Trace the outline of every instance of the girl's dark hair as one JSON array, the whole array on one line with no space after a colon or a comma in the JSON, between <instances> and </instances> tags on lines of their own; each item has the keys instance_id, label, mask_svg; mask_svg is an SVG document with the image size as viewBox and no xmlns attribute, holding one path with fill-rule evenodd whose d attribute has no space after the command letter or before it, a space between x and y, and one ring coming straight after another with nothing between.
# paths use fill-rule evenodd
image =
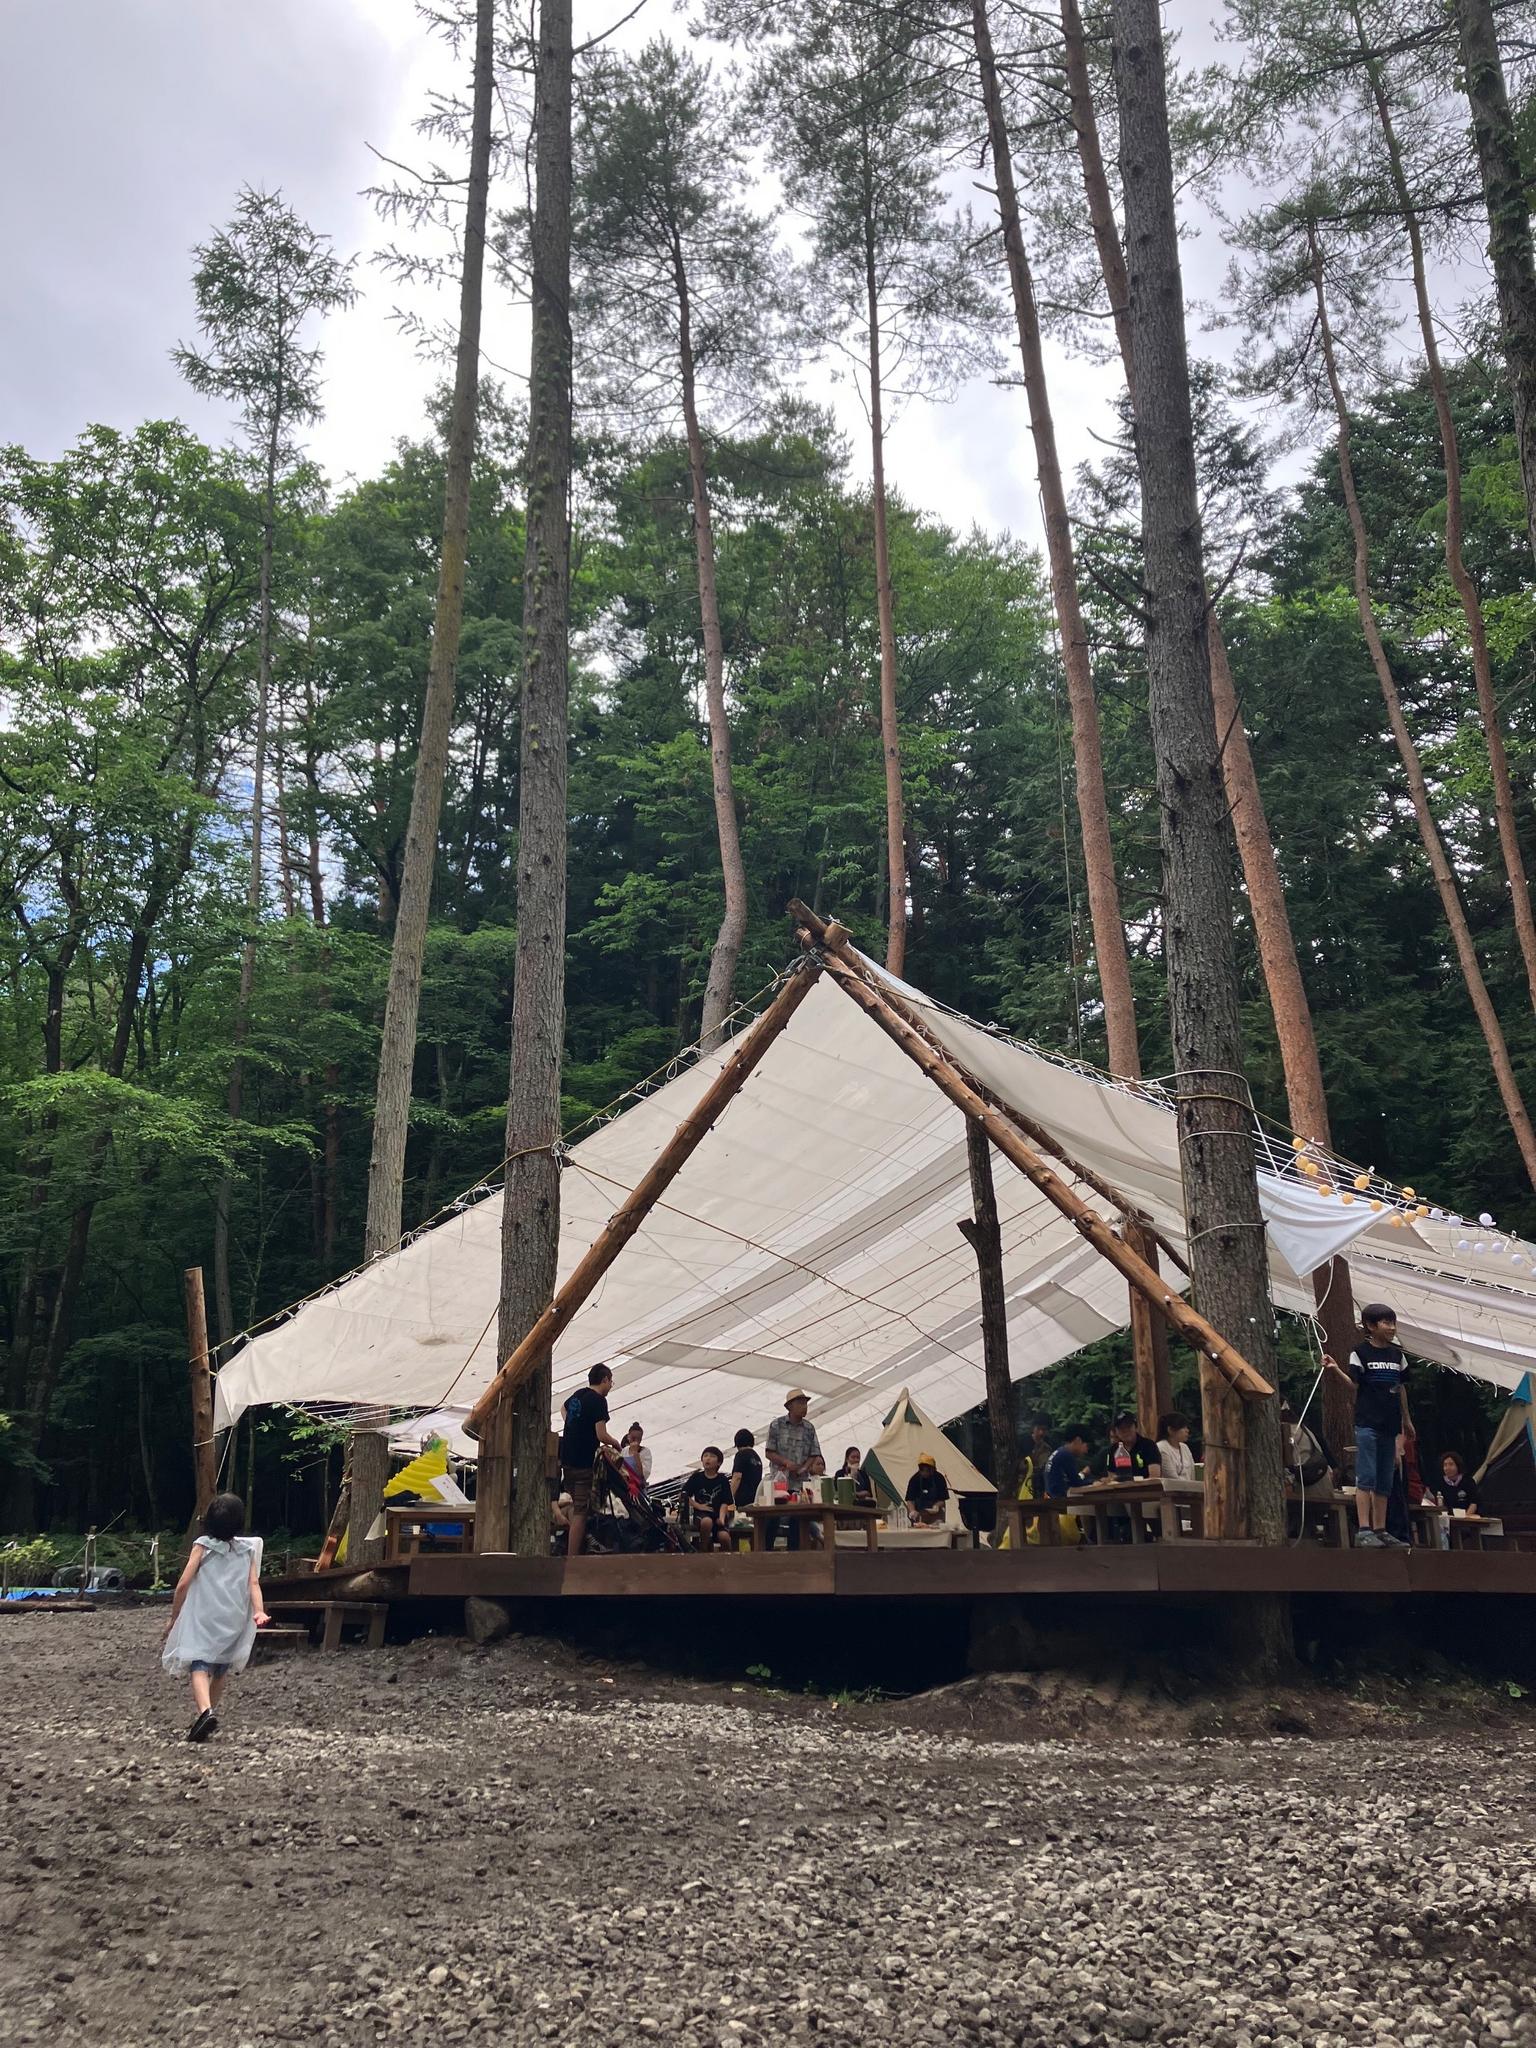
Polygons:
<instances>
[{"instance_id":1,"label":"girl's dark hair","mask_svg":"<svg viewBox=\"0 0 1536 2048\"><path fill-rule=\"evenodd\" d=\"M1181 1412L1172 1411L1162 1416L1159 1427L1159 1434L1166 1439L1174 1429L1191 1427L1189 1418Z\"/></svg>"},{"instance_id":2,"label":"girl's dark hair","mask_svg":"<svg viewBox=\"0 0 1536 2048\"><path fill-rule=\"evenodd\" d=\"M1454 1463L1458 1471L1464 1474L1467 1469L1466 1462L1458 1451L1448 1450L1442 1454L1442 1464L1448 1461Z\"/></svg>"},{"instance_id":3,"label":"girl's dark hair","mask_svg":"<svg viewBox=\"0 0 1536 2048\"><path fill-rule=\"evenodd\" d=\"M855 1445L849 1445L845 1451L845 1465L849 1456L862 1455L859 1446Z\"/></svg>"},{"instance_id":4,"label":"girl's dark hair","mask_svg":"<svg viewBox=\"0 0 1536 2048\"><path fill-rule=\"evenodd\" d=\"M733 1440L735 1448L752 1448L754 1444L754 1436L750 1430L743 1428L736 1433Z\"/></svg>"},{"instance_id":5,"label":"girl's dark hair","mask_svg":"<svg viewBox=\"0 0 1536 2048\"><path fill-rule=\"evenodd\" d=\"M636 1420L629 1425L625 1435L633 1434L635 1430L640 1430L643 1435L643 1424Z\"/></svg>"},{"instance_id":6,"label":"girl's dark hair","mask_svg":"<svg viewBox=\"0 0 1536 2048\"><path fill-rule=\"evenodd\" d=\"M231 1493L223 1493L214 1497L204 1515L204 1533L217 1540L228 1541L241 1534L245 1525L245 1505L240 1497Z\"/></svg>"}]
</instances>

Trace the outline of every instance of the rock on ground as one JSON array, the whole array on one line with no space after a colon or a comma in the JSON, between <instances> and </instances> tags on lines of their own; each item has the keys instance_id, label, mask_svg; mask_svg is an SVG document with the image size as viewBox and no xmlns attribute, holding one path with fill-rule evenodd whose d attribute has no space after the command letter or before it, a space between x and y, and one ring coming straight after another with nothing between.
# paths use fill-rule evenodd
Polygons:
<instances>
[{"instance_id":1,"label":"rock on ground","mask_svg":"<svg viewBox=\"0 0 1536 2048\"><path fill-rule=\"evenodd\" d=\"M0 2033L7 2043L157 2044L606 2043L659 2038L694 2048L805 2047L825 2040L1114 2048L1126 2043L1493 2048L1536 2041L1535 1740L1520 1730L1311 1741L995 1740L912 1728L889 1713L646 1677L520 1637L483 1649L448 1641L284 1659L232 1685L223 1731L207 1748L186 1745L183 1689L158 1675L156 1616L100 1614L7 1619L0 1645Z\"/></svg>"}]
</instances>

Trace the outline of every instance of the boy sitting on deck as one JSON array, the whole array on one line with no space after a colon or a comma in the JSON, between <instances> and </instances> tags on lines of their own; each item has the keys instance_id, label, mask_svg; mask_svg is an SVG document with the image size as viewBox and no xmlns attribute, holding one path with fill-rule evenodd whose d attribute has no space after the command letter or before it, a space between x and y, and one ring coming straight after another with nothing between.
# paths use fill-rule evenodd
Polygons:
<instances>
[{"instance_id":1,"label":"boy sitting on deck","mask_svg":"<svg viewBox=\"0 0 1536 2048\"><path fill-rule=\"evenodd\" d=\"M701 1467L684 1483L683 1496L690 1503L701 1549L717 1547L729 1550L730 1544L727 1528L731 1517L732 1498L730 1481L722 1472L723 1454L717 1446L706 1446L701 1455Z\"/></svg>"},{"instance_id":2,"label":"boy sitting on deck","mask_svg":"<svg viewBox=\"0 0 1536 2048\"><path fill-rule=\"evenodd\" d=\"M1363 1338L1351 1353L1347 1372L1325 1353L1324 1367L1353 1385L1355 1392L1357 1547L1407 1548L1405 1541L1387 1531L1387 1510L1404 1438L1414 1434L1406 1395L1406 1357L1396 1338L1396 1312L1386 1304L1368 1304L1362 1311Z\"/></svg>"}]
</instances>

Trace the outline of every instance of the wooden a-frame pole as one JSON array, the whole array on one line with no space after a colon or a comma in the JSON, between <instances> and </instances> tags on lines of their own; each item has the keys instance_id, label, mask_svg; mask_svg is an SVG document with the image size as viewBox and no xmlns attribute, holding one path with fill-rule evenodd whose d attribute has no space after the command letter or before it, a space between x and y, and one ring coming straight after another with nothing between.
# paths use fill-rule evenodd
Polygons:
<instances>
[{"instance_id":1,"label":"wooden a-frame pole","mask_svg":"<svg viewBox=\"0 0 1536 2048\"><path fill-rule=\"evenodd\" d=\"M919 1028L906 1017L900 998L865 974L841 925L829 924L794 904L791 911L801 919L801 941L820 960L824 970L919 1067L962 1112L979 1124L993 1144L1088 1240L1246 1400L1268 1399L1274 1391L1267 1380L1135 1251L1051 1169L1024 1140L1012 1122L990 1104L950 1058L936 1050Z\"/></svg>"},{"instance_id":2,"label":"wooden a-frame pole","mask_svg":"<svg viewBox=\"0 0 1536 2048\"><path fill-rule=\"evenodd\" d=\"M737 1043L734 1051L689 1115L685 1117L643 1178L606 1223L604 1229L514 1351L507 1358L468 1417L464 1430L476 1438L498 1403L512 1393L538 1360L560 1337L656 1203L786 1026L814 984L822 964L811 955L792 970L774 999Z\"/></svg>"}]
</instances>

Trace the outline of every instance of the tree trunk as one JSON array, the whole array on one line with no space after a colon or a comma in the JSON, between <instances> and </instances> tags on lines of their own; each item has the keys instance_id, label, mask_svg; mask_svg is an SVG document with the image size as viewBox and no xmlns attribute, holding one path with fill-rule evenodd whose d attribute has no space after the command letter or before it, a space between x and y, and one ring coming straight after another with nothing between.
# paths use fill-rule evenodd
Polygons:
<instances>
[{"instance_id":1,"label":"tree trunk","mask_svg":"<svg viewBox=\"0 0 1536 2048\"><path fill-rule=\"evenodd\" d=\"M1114 55L1125 200L1137 459L1141 482L1149 715L1156 757L1164 875L1164 927L1180 1150L1194 1292L1202 1313L1274 1384L1273 1314L1242 1048L1233 926L1231 852L1210 683L1206 598L1160 17L1157 0L1113 0ZM1246 1525L1217 1530L1275 1543L1285 1540L1278 1399L1272 1395L1246 1411ZM1209 1398L1214 1375L1206 1373L1207 1438L1225 1447L1227 1402Z\"/></svg>"},{"instance_id":2,"label":"tree trunk","mask_svg":"<svg viewBox=\"0 0 1536 2048\"><path fill-rule=\"evenodd\" d=\"M394 1248L401 1235L403 1187L422 972L456 688L456 670L463 618L471 485L477 433L482 292L490 170L495 0L477 0L472 122L454 387L449 418L440 570L420 740L401 873L377 1079L364 1252L370 1258Z\"/></svg>"},{"instance_id":3,"label":"tree trunk","mask_svg":"<svg viewBox=\"0 0 1536 2048\"><path fill-rule=\"evenodd\" d=\"M1527 188L1498 45L1491 0L1454 0L1465 83L1489 223L1488 253L1495 283L1503 347L1513 403L1516 440L1532 550L1536 555L1536 271Z\"/></svg>"},{"instance_id":4,"label":"tree trunk","mask_svg":"<svg viewBox=\"0 0 1536 2048\"><path fill-rule=\"evenodd\" d=\"M328 1061L324 1070L323 1134L320 1211L316 1248L326 1274L331 1270L335 1252L341 1145L338 1062ZM304 767L309 799L307 826L307 873L312 921L317 929L325 928L327 919L319 826L319 776L314 737L315 712L312 688L306 679L306 737ZM332 995L328 983L322 985L319 1000L324 1008L331 1008Z\"/></svg>"},{"instance_id":5,"label":"tree trunk","mask_svg":"<svg viewBox=\"0 0 1536 2048\"><path fill-rule=\"evenodd\" d=\"M184 1273L184 1300L189 1362L195 1499L193 1526L198 1526L217 1489L218 1452L215 1440L213 1386L210 1372L203 1274L201 1266L187 1268Z\"/></svg>"},{"instance_id":6,"label":"tree trunk","mask_svg":"<svg viewBox=\"0 0 1536 2048\"><path fill-rule=\"evenodd\" d=\"M392 1250L401 1237L403 1188L422 973L451 731L464 603L471 487L478 424L479 346L491 152L495 0L477 0L471 136L454 387L449 419L440 569L420 741L403 858L377 1076L364 1251L368 1259ZM365 1537L379 1510L388 1457L379 1455L382 1436L364 1443L360 1435L353 1452L349 1561L360 1566L380 1562L383 1544Z\"/></svg>"},{"instance_id":7,"label":"tree trunk","mask_svg":"<svg viewBox=\"0 0 1536 2048\"><path fill-rule=\"evenodd\" d=\"M567 866L567 784L572 344L570 321L572 0L541 0L535 88L535 206L532 239L533 266L515 972L497 1355L508 1359L552 1299L557 1276L560 1216L558 1143L564 1014ZM476 1538L480 1550L511 1547L518 1555L547 1557L551 1533L546 1461L552 1401L550 1357L547 1351L511 1399L500 1402L482 1444Z\"/></svg>"},{"instance_id":8,"label":"tree trunk","mask_svg":"<svg viewBox=\"0 0 1536 2048\"><path fill-rule=\"evenodd\" d=\"M232 1127L243 1118L244 1046L248 1034L257 945L257 931L262 905L266 751L272 671L273 616L272 581L280 409L274 405L266 458L258 601L258 683L251 798L251 858L247 892L247 930L242 941L237 997L232 1034L233 1053L225 1106ZM213 1253L216 1315L221 1356L235 1334L230 1267L232 1180L227 1174L216 1184Z\"/></svg>"},{"instance_id":9,"label":"tree trunk","mask_svg":"<svg viewBox=\"0 0 1536 2048\"><path fill-rule=\"evenodd\" d=\"M1492 673L1485 622L1476 583L1465 563L1463 548L1463 499L1459 444L1435 329L1422 236L1405 175L1379 60L1368 56L1365 68L1383 137L1390 174L1410 250L1416 309L1441 439L1446 483L1445 557L1448 573L1460 601L1467 631L1477 697L1490 761L1495 818L1531 1004L1536 1010L1536 924L1516 819L1513 789ZM1363 54L1367 44L1357 8L1351 8Z\"/></svg>"},{"instance_id":10,"label":"tree trunk","mask_svg":"<svg viewBox=\"0 0 1536 2048\"><path fill-rule=\"evenodd\" d=\"M1143 1434L1156 1442L1161 1432L1161 1418L1172 1409L1170 1365L1166 1322L1148 1299L1133 1288L1129 1290L1138 1424ZM1150 1229L1129 1218L1122 1228L1127 1241L1155 1272L1159 1269L1158 1245Z\"/></svg>"},{"instance_id":11,"label":"tree trunk","mask_svg":"<svg viewBox=\"0 0 1536 2048\"><path fill-rule=\"evenodd\" d=\"M866 273L872 461L872 497L880 658L880 713L886 797L887 907L886 969L899 976L904 972L907 934L907 887L905 810L901 766L897 690L897 660L885 480L880 314L875 251L872 235L866 232Z\"/></svg>"},{"instance_id":12,"label":"tree trunk","mask_svg":"<svg viewBox=\"0 0 1536 2048\"><path fill-rule=\"evenodd\" d=\"M675 276L679 307L682 396L690 475L711 754L713 795L725 895L725 910L712 952L704 999L700 1039L702 1051L710 1052L721 1042L732 1005L736 970L748 923L747 879L741 848L732 774L730 729L725 697L723 641L719 616L711 504L702 437L697 413L689 289L681 248L674 240Z\"/></svg>"},{"instance_id":13,"label":"tree trunk","mask_svg":"<svg viewBox=\"0 0 1536 2048\"><path fill-rule=\"evenodd\" d=\"M1209 615L1211 685L1227 801L1242 864L1250 914L1276 1032L1293 1132L1329 1153L1332 1148L1331 1122L1313 1021L1260 787L1219 623L1213 611ZM1346 1260L1336 1258L1312 1276L1324 1348L1344 1361L1354 1338L1353 1286ZM1354 1427L1351 1391L1329 1375L1322 1386L1324 1432L1331 1443L1346 1439Z\"/></svg>"},{"instance_id":14,"label":"tree trunk","mask_svg":"<svg viewBox=\"0 0 1536 2048\"><path fill-rule=\"evenodd\" d=\"M1095 953L1104 1006L1110 1069L1117 1076L1136 1079L1141 1073L1132 983L1118 892L1103 771L1101 735L1086 631L1082 617L1067 502L1059 463L1032 277L1022 233L1009 138L985 0L972 0L972 22L997 187L998 205L1012 293L1035 451L1054 606L1060 631L1071 718L1079 818Z\"/></svg>"},{"instance_id":15,"label":"tree trunk","mask_svg":"<svg viewBox=\"0 0 1536 2048\"><path fill-rule=\"evenodd\" d=\"M992 1479L1000 1495L1010 1499L1018 1496L1019 1458L1016 1393L1011 1379L1001 1237L988 1138L979 1125L967 1117L965 1139L975 1217L961 1220L959 1227L975 1252L978 1264L987 1414L992 1454Z\"/></svg>"},{"instance_id":16,"label":"tree trunk","mask_svg":"<svg viewBox=\"0 0 1536 2048\"><path fill-rule=\"evenodd\" d=\"M1211 685L1226 798L1240 857L1259 956L1274 1019L1293 1130L1331 1150L1331 1126L1315 1030L1258 779L1219 621L1212 608L1207 615ZM1066 76L1086 199L1129 392L1134 402L1135 382L1130 346L1129 281L1099 136L1078 0L1061 0ZM1347 1262L1337 1258L1312 1277L1326 1346L1342 1357L1353 1328L1352 1287ZM1350 1392L1330 1379L1323 1384L1325 1431L1345 1435L1353 1423Z\"/></svg>"},{"instance_id":17,"label":"tree trunk","mask_svg":"<svg viewBox=\"0 0 1536 2048\"><path fill-rule=\"evenodd\" d=\"M1061 0L1060 6L1070 117L1076 140L1090 222L1109 301L1128 391L1134 403L1135 389L1131 343L1129 279L1101 145L1087 57L1084 30L1077 0Z\"/></svg>"},{"instance_id":18,"label":"tree trunk","mask_svg":"<svg viewBox=\"0 0 1536 2048\"><path fill-rule=\"evenodd\" d=\"M1405 773L1420 834L1470 1000L1483 1033L1498 1089L1528 1177L1536 1188L1536 1135L1517 1083L1504 1035L1484 979L1454 873L1438 828L1417 747L1410 732L1375 615L1369 585L1369 540L1353 473L1350 425L1328 313L1322 252L1314 227L1307 230L1321 349L1337 420L1337 450L1341 485L1354 546L1354 586L1360 622L1387 711L1389 724Z\"/></svg>"}]
</instances>

